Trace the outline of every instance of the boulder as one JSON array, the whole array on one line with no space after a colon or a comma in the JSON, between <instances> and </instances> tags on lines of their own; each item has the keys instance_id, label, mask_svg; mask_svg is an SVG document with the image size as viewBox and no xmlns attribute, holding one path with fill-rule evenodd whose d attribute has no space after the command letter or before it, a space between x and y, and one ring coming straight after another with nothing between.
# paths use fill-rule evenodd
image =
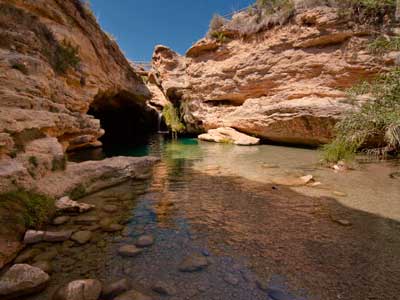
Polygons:
<instances>
[{"instance_id":1,"label":"boulder","mask_svg":"<svg viewBox=\"0 0 400 300\"><path fill-rule=\"evenodd\" d=\"M16 264L11 267L0 279L0 298L3 299L13 298L28 295L39 292L45 288L50 278L48 274L44 272L39 268L35 267L25 264Z\"/></svg>"},{"instance_id":2,"label":"boulder","mask_svg":"<svg viewBox=\"0 0 400 300\"><path fill-rule=\"evenodd\" d=\"M98 300L100 296L102 290L102 286L99 280L91 279L85 279L83 280L76 280L69 283L61 287L57 290L53 296L52 300Z\"/></svg>"},{"instance_id":3,"label":"boulder","mask_svg":"<svg viewBox=\"0 0 400 300\"><path fill-rule=\"evenodd\" d=\"M256 145L260 143L260 139L252 137L243 133L241 133L236 130L232 128L226 127L222 127L215 129L210 129L207 133L199 135L198 138L201 140L212 142L232 144L246 146L252 145Z\"/></svg>"},{"instance_id":4,"label":"boulder","mask_svg":"<svg viewBox=\"0 0 400 300\"><path fill-rule=\"evenodd\" d=\"M57 211L61 212L74 213L83 213L91 210L96 206L88 204L75 201L71 199L67 196L64 196L56 201L55 206L57 210Z\"/></svg>"}]
</instances>

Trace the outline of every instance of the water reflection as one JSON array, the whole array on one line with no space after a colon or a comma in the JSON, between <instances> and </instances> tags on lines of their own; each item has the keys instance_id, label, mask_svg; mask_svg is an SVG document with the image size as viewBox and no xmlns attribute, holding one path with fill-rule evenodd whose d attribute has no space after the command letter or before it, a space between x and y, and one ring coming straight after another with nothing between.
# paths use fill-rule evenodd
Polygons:
<instances>
[{"instance_id":1,"label":"water reflection","mask_svg":"<svg viewBox=\"0 0 400 300\"><path fill-rule=\"evenodd\" d=\"M364 165L360 170L345 174L338 174L320 167L316 153L306 149L295 149L273 146L243 147L205 143L189 139L171 142L158 137L141 149L128 149L117 154L149 154L161 157L161 162L155 168L153 178L143 186L117 187L91 196L83 200L102 206L98 199L123 199L128 236L99 234L104 243L73 248L86 255L74 259L73 265L85 270L93 254L103 263L96 263L96 268L84 274L97 277L106 282L125 277L131 278L136 288L151 294L150 288L154 282L162 280L174 286L178 293L170 299L306 299L310 300L351 299L397 299L400 292L400 224L396 221L399 215L398 196L400 192L398 182L388 176L396 167L387 163ZM119 246L133 241L142 233L151 234L156 238L155 244L139 257L126 260L115 254ZM324 184L319 188L304 187L292 189L269 184L272 177L290 174L300 175L311 173ZM200 253L208 257L210 264L204 271L190 274L177 271L182 258L191 253ZM59 259L59 268L52 280L60 282L81 276L75 269L63 272L67 257L63 254ZM349 197L332 197L332 190L340 190L348 193ZM142 194L128 194L127 190L142 190ZM153 293L154 300L163 298ZM68 259L77 255L73 250Z\"/></svg>"}]
</instances>

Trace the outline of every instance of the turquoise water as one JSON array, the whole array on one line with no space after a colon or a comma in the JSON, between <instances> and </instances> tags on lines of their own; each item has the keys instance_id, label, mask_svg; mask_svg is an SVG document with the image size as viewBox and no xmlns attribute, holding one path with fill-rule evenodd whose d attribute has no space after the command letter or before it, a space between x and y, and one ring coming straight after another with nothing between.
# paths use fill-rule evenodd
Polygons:
<instances>
[{"instance_id":1,"label":"turquoise water","mask_svg":"<svg viewBox=\"0 0 400 300\"><path fill-rule=\"evenodd\" d=\"M159 280L175 288L176 294L167 299L211 299L334 300L397 299L400 292L400 183L398 178L389 176L400 169L397 161L361 164L353 171L337 173L320 165L318 153L314 150L266 145L247 147L199 142L195 139L169 140L160 135L151 138L145 146L107 149L102 153L91 154L93 159L116 155L153 155L162 159L154 168L153 178L144 182L133 182L91 195L81 200L96 205L99 209L92 213L102 218L106 217L100 208L109 200L119 206L119 211L113 214L125 227L129 235L96 233L95 243L82 246L59 247L59 255L55 260L54 289L57 284L84 276L98 278L105 282L127 277L140 290L156 299L165 299L151 290L153 283ZM154 235L155 244L138 257L126 259L115 254L121 245L132 243L143 233ZM182 273L177 269L183 258L194 253L206 257L210 264L203 270L192 273ZM314 186L287 187L275 184L277 178L296 178L311 174L319 184ZM32 299L46 299L47 293Z\"/></svg>"}]
</instances>

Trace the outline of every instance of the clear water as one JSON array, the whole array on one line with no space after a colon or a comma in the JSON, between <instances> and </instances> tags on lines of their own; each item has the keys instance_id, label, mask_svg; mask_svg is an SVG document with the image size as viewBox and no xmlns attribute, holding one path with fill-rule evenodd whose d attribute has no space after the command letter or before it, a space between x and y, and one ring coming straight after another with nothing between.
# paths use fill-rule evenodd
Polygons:
<instances>
[{"instance_id":1,"label":"clear water","mask_svg":"<svg viewBox=\"0 0 400 300\"><path fill-rule=\"evenodd\" d=\"M80 156L96 158L117 155L153 155L161 158L161 162L155 166L153 178L147 181L131 182L85 197L82 201L95 204L98 208L92 213L101 219L110 218L126 226L123 233L104 233L97 229L91 242L82 246L66 243L58 245L41 244L34 246L46 252L58 250L53 262L54 270L50 287L42 294L27 299L51 299L51 295L58 285L73 279L94 278L107 282L127 277L136 288L158 300L166 298L150 291L155 282L160 281L174 287L176 293L167 299L288 299L331 300L400 299L400 179L389 175L399 171L398 162L362 164L356 171L337 173L318 165L318 153L312 150L271 146L244 147L198 142L194 139L184 139L174 142L166 140L161 136L155 136L143 147L113 149L104 153L87 153ZM121 245L132 243L143 233L155 236L155 244L136 258L122 258L116 254ZM183 258L195 252L207 257L210 266L200 272L182 273L177 269ZM312 174L322 185L291 188L273 184L274 178L302 176ZM118 205L118 211L110 215L100 209L107 203ZM76 226L72 221L62 229L84 229L88 226Z\"/></svg>"}]
</instances>

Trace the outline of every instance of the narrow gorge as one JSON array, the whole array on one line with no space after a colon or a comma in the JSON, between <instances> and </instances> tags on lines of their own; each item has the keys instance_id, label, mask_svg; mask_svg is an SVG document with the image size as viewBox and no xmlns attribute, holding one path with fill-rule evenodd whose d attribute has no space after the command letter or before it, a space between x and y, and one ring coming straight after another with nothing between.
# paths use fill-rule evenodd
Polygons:
<instances>
[{"instance_id":1,"label":"narrow gorge","mask_svg":"<svg viewBox=\"0 0 400 300\"><path fill-rule=\"evenodd\" d=\"M209 31L182 55L169 46L155 45L150 64L132 61L120 48L119 41L100 27L102 1L60 0L0 0L0 299L39 300L263 299L270 300L397 299L400 293L400 85L400 4L393 0L314 0L258 0L226 16L214 15L209 25ZM125 10L132 19L146 14L138 8L150 8L157 15L167 8L153 3L126 3L115 1L115 11ZM123 15L116 17L112 11L103 10L120 26ZM121 28L134 36L144 28ZM163 12L164 27L175 26ZM181 0L166 4L171 9ZM181 38L171 33L172 40Z\"/></svg>"}]
</instances>

